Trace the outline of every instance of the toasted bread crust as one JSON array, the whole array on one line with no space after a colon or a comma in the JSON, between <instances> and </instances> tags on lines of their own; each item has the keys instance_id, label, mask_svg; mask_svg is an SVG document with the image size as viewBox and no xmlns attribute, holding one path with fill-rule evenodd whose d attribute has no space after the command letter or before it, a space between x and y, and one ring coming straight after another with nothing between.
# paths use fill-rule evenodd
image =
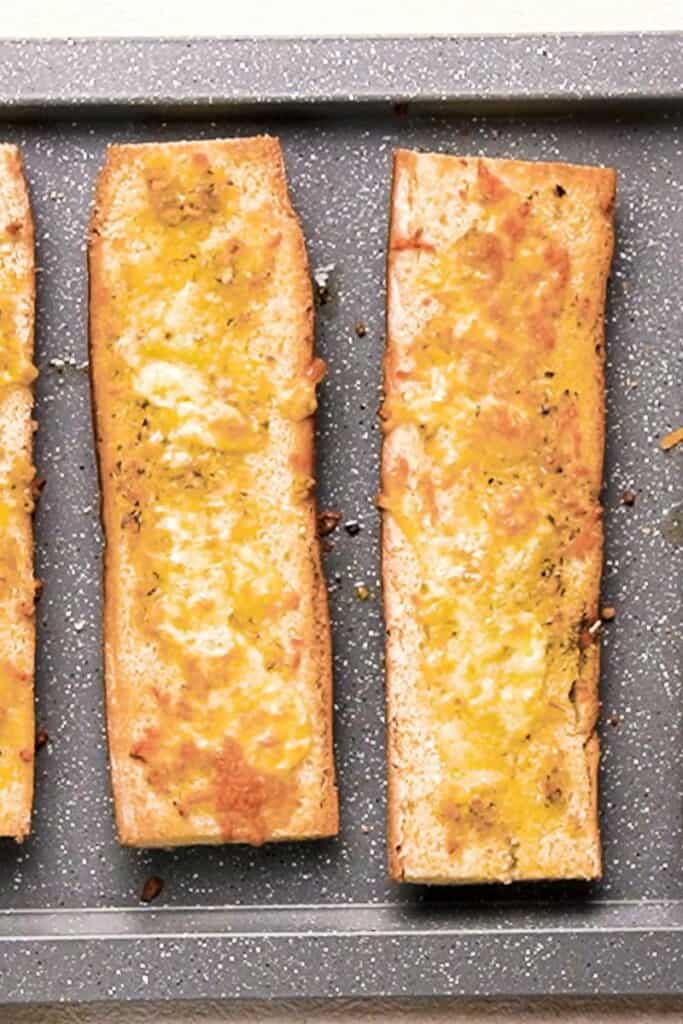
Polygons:
<instances>
[{"instance_id":1,"label":"toasted bread crust","mask_svg":"<svg viewBox=\"0 0 683 1024\"><path fill-rule=\"evenodd\" d=\"M616 175L609 169L400 152L395 153L388 266L385 434L382 463L383 575L387 631L387 705L389 768L389 868L392 879L431 884L598 877L601 869L597 800L599 651L591 625L597 620L603 538L599 503L604 451L604 297L613 244L612 219ZM547 758L545 774L526 767L523 746L506 720L498 687L509 681L516 644L532 649L528 638L512 640L501 662L488 657L513 614L532 632L535 600L512 609L496 582L513 591L530 563L523 554L545 544L541 588L557 577L557 596L548 598L539 587L538 608L551 608L544 648L545 674L533 701L553 703L542 721L528 727L536 758ZM439 574L470 572L472 583L453 584L438 622L414 628L415 609L421 614L420 586L433 595ZM481 637L481 664L472 683L460 670L469 653L456 636L468 630L467 610L491 594L490 617L468 625ZM417 556L408 509L426 526L418 546L429 552L434 530L471 553L435 564ZM456 647L450 684L445 659L430 677L420 650L438 647L429 637L450 618ZM481 750L494 741L481 729L484 665L497 695L485 705L500 729L494 745L504 752L488 763ZM534 457L557 473L576 474L577 507L560 520L573 491L559 491L546 470L526 471ZM560 425L538 433L528 414L541 394L543 417L563 417ZM492 543L490 533L498 506L508 500L508 535ZM509 552L523 557L510 574L485 560L489 549L501 564ZM533 505L543 509L547 494L555 532L549 536ZM430 387L421 392L420 346L431 363ZM437 418L441 383L450 395L447 419ZM527 523L511 520L510 501L519 499ZM476 421L482 412L499 418L478 435ZM453 462L448 473L448 456L434 457L439 443L450 445ZM516 458L531 501L509 469ZM519 688L533 680L533 667L519 674ZM434 368L434 352L445 364L443 381ZM484 523L483 554L473 542ZM576 438L574 449L563 448L562 436ZM488 461L501 468L482 479ZM517 367L523 345L531 348ZM425 440L441 431L441 442ZM573 671L568 650L576 649Z\"/></svg>"},{"instance_id":2,"label":"toasted bread crust","mask_svg":"<svg viewBox=\"0 0 683 1024\"><path fill-rule=\"evenodd\" d=\"M149 846L316 838L336 834L338 824L331 727L332 680L329 618L320 562L312 488L314 383L312 296L303 237L289 200L281 151L277 139L259 138L110 148L99 180L90 243L91 364L106 543L104 628L108 734L119 839L126 845ZM179 356L184 376L206 389L185 418L168 428L171 448L200 481L201 504L192 514L180 506L178 534L187 566L185 581L171 564L167 593L162 582L154 626L145 623L150 605L134 593L146 556L158 556L152 516L169 519L173 508L146 508L147 495L138 493L130 532L121 513L123 487L117 451L122 435L116 419L152 362L173 369L174 349L153 357L134 348L135 373L118 392L113 380L119 365L111 347L123 327L115 294L136 259L129 235L139 211L142 244L197 244L198 270L188 269L164 291L177 260L157 261L161 284L153 294L167 304L182 293L195 300L195 313L177 313L165 336L187 334L201 318L208 364L196 361L197 342ZM202 557L202 522L211 539L243 531L247 540L223 543L205 573L209 583L208 612L197 591L203 576L191 560ZM201 704L212 699L226 723L224 732L212 734ZM245 582L224 574L249 553L257 566ZM178 753L169 737L175 720L188 732L190 746ZM283 410L275 383L291 382L295 410ZM265 351L249 324L261 315L261 334L272 339L272 353ZM218 387L232 405L205 414ZM259 586L273 577L270 598L281 611L269 610ZM144 436L146 463L165 454ZM202 444L184 442L182 433L199 426ZM150 424L161 400L155 384L150 393ZM250 611L239 605L237 586L249 590ZM251 429L256 440L242 452L236 442ZM265 427L251 393L260 387ZM147 716L138 698L141 689L149 696L151 711ZM186 607L174 601L174 581L185 595ZM234 490L231 474L244 476L243 491ZM196 764L191 779L186 773L187 752ZM267 667L263 636L272 642ZM233 376L208 373L225 365ZM230 636L226 623L243 623ZM230 668L237 653L243 668ZM254 650L257 664L245 662ZM254 675L253 691L244 682Z\"/></svg>"},{"instance_id":3,"label":"toasted bread crust","mask_svg":"<svg viewBox=\"0 0 683 1024\"><path fill-rule=\"evenodd\" d=\"M34 709L33 704L35 641L32 511L33 507L32 419L34 367L32 363L33 349L35 290L33 219L19 149L13 145L0 145L0 511L2 518L0 552L2 591L0 602L0 835L22 840L30 831L34 775Z\"/></svg>"}]
</instances>

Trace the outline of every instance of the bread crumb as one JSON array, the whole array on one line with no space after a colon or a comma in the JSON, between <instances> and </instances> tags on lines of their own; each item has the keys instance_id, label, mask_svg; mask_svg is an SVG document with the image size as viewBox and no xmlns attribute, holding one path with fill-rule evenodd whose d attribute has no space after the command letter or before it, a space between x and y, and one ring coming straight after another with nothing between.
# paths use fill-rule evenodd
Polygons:
<instances>
[{"instance_id":1,"label":"bread crumb","mask_svg":"<svg viewBox=\"0 0 683 1024\"><path fill-rule=\"evenodd\" d=\"M313 279L316 289L316 295L320 303L324 304L328 302L330 297L329 288L329 279L331 274L334 270L336 265L333 263L317 267L313 271Z\"/></svg>"},{"instance_id":2,"label":"bread crumb","mask_svg":"<svg viewBox=\"0 0 683 1024\"><path fill-rule=\"evenodd\" d=\"M318 537L324 537L335 531L341 520L341 513L334 510L324 510L319 513L317 518L318 528Z\"/></svg>"},{"instance_id":3,"label":"bread crumb","mask_svg":"<svg viewBox=\"0 0 683 1024\"><path fill-rule=\"evenodd\" d=\"M667 451L682 442L683 442L683 427L680 427L670 432L660 439L660 447L663 451Z\"/></svg>"},{"instance_id":4,"label":"bread crumb","mask_svg":"<svg viewBox=\"0 0 683 1024\"><path fill-rule=\"evenodd\" d=\"M140 896L141 901L147 903L151 902L157 898L162 892L164 885L164 880L157 876L152 876L145 881Z\"/></svg>"},{"instance_id":5,"label":"bread crumb","mask_svg":"<svg viewBox=\"0 0 683 1024\"><path fill-rule=\"evenodd\" d=\"M49 735L46 729L39 729L36 734L35 745L35 750L37 751L45 747L49 742Z\"/></svg>"}]
</instances>

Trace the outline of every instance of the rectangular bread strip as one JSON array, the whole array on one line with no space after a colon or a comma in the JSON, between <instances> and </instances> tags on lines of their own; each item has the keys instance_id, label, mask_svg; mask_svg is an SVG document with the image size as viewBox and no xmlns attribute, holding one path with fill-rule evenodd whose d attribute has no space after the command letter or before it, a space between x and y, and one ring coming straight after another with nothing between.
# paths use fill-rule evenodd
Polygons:
<instances>
[{"instance_id":1,"label":"rectangular bread strip","mask_svg":"<svg viewBox=\"0 0 683 1024\"><path fill-rule=\"evenodd\" d=\"M600 168L399 152L395 154L388 267L388 312L382 472L383 566L387 639L390 873L395 880L432 884L599 877L601 860L597 813L598 604L602 549L600 493L604 442L603 351L605 290L613 246L614 171Z\"/></svg>"},{"instance_id":2,"label":"rectangular bread strip","mask_svg":"<svg viewBox=\"0 0 683 1024\"><path fill-rule=\"evenodd\" d=\"M325 368L314 356L312 293L302 232L289 200L280 145L276 139L260 138L111 147L99 179L90 248L91 362L106 544L104 629L108 732L118 834L124 845L147 846L316 838L337 833L338 817L332 748L330 629L318 547L312 473L315 387Z\"/></svg>"},{"instance_id":3,"label":"rectangular bread strip","mask_svg":"<svg viewBox=\"0 0 683 1024\"><path fill-rule=\"evenodd\" d=\"M35 584L33 570L33 541L31 516L33 509L32 409L33 401L32 385L36 375L33 359L35 286L33 224L20 153L15 145L0 145L0 835L22 839L29 833L33 792L35 730L34 726Z\"/></svg>"}]
</instances>

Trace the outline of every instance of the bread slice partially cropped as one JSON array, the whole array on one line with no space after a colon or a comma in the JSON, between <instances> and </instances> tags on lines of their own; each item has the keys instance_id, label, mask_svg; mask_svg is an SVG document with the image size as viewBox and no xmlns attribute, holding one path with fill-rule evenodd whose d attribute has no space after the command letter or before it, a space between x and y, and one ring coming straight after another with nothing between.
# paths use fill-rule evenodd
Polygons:
<instances>
[{"instance_id":1,"label":"bread slice partially cropped","mask_svg":"<svg viewBox=\"0 0 683 1024\"><path fill-rule=\"evenodd\" d=\"M0 836L22 839L30 832L34 769L34 667L35 637L32 514L33 507L32 418L33 395L31 386L36 376L33 358L35 286L33 223L19 148L13 145L0 145Z\"/></svg>"},{"instance_id":2,"label":"bread slice partially cropped","mask_svg":"<svg viewBox=\"0 0 683 1024\"><path fill-rule=\"evenodd\" d=\"M395 880L439 884L531 879L594 878L602 871L597 813L598 605L602 536L600 501L604 437L603 332L605 290L613 245L614 171L602 168L399 152L395 154L388 264L388 312L381 503L383 510L383 572L387 631L390 873Z\"/></svg>"},{"instance_id":3,"label":"bread slice partially cropped","mask_svg":"<svg viewBox=\"0 0 683 1024\"><path fill-rule=\"evenodd\" d=\"M325 367L313 354L312 292L302 234L288 196L281 149L275 138L259 138L110 147L98 184L90 247L91 362L106 544L104 632L108 730L117 826L121 843L142 846L302 839L334 835L338 826L331 729L331 661L328 611L319 560L312 475L315 386Z\"/></svg>"}]
</instances>

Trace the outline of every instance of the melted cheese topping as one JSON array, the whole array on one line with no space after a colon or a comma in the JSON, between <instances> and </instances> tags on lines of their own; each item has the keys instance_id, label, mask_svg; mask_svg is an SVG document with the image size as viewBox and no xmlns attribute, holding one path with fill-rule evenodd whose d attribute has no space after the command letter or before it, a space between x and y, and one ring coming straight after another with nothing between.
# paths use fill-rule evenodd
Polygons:
<instances>
[{"instance_id":1,"label":"melted cheese topping","mask_svg":"<svg viewBox=\"0 0 683 1024\"><path fill-rule=\"evenodd\" d=\"M534 211L532 197L519 197L481 163L463 199L478 212L460 234L444 247L431 245L422 233L392 240L394 250L420 250L400 259L419 260L407 301L416 326L408 346L390 352L387 368L387 397L383 412L386 432L401 431L403 455L389 465L380 502L408 541L419 569L415 590L415 611L420 633L421 663L417 678L423 706L431 720L445 779L436 798L452 854L487 835L509 842L512 865L519 845L525 845L525 869L532 872L539 841L562 818L573 828L561 735L575 725L570 693L579 673L582 606L565 596L584 559L600 545L599 506L583 461L583 439L571 355L575 334L582 329L569 298L570 262L566 248Z\"/></svg>"},{"instance_id":2,"label":"melted cheese topping","mask_svg":"<svg viewBox=\"0 0 683 1024\"><path fill-rule=\"evenodd\" d=\"M291 379L284 379L265 314L278 298L274 283L282 241L273 207L257 205L236 187L225 168L198 151L144 156L142 196L126 230L109 242L116 265L109 375L116 443L114 472L117 512L136 574L133 617L178 683L154 684L139 714L154 723L139 729L129 755L142 765L149 785L183 816L195 813L214 817L225 837L261 842L274 827L285 825L297 800L297 772L312 746L311 714L297 674L302 641L297 632L299 592L284 572L272 545L305 530L311 480L291 463L278 468L288 481L286 497L273 498L271 436L315 411L315 386L323 367L319 360Z\"/></svg>"},{"instance_id":3,"label":"melted cheese topping","mask_svg":"<svg viewBox=\"0 0 683 1024\"><path fill-rule=\"evenodd\" d=\"M30 459L22 447L9 447L0 453L0 834L3 834L3 792L14 809L23 804L23 793L29 790L33 767L34 738L32 680L32 647L29 641L29 621L33 615L33 581L30 557L26 542L27 523L33 507L31 484L34 474ZM30 271L17 259L17 248L24 249L23 224L8 217L8 211L0 212L0 406L13 407L13 394L16 390L28 388L37 375L31 360L23 323L27 314L27 288L31 288Z\"/></svg>"}]
</instances>

